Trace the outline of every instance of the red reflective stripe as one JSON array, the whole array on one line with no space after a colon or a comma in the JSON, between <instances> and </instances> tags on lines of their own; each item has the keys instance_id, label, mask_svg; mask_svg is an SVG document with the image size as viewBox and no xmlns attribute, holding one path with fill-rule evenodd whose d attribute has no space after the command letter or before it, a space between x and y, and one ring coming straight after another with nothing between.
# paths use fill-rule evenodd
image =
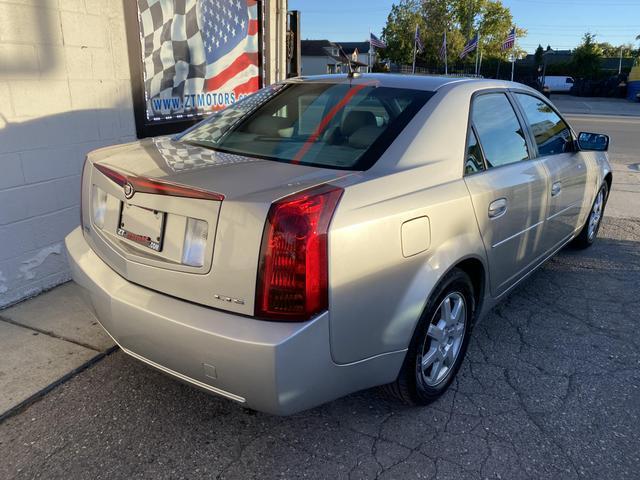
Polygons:
<instances>
[{"instance_id":1,"label":"red reflective stripe","mask_svg":"<svg viewBox=\"0 0 640 480\"><path fill-rule=\"evenodd\" d=\"M130 183L133 187L135 192L198 199L221 201L225 198L223 194L217 193L194 187L189 187L166 181L134 176L127 176L100 164L95 164L96 169L120 186Z\"/></svg>"},{"instance_id":2,"label":"red reflective stripe","mask_svg":"<svg viewBox=\"0 0 640 480\"><path fill-rule=\"evenodd\" d=\"M342 110L352 97L358 92L368 85L362 84L351 88L343 98L325 115L316 129L300 149L292 161L293 165L299 163L304 155L308 152L312 145L319 137L330 122L340 110Z\"/></svg>"}]
</instances>

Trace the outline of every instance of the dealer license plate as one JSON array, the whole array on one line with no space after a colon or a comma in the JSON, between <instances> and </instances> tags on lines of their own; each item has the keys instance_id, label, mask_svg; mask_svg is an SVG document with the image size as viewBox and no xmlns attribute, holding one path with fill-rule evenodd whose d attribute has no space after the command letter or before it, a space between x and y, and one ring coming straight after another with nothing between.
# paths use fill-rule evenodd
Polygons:
<instances>
[{"instance_id":1,"label":"dealer license plate","mask_svg":"<svg viewBox=\"0 0 640 480\"><path fill-rule=\"evenodd\" d=\"M121 214L119 226L117 230L117 234L122 237L158 252L162 250L163 229L165 221L166 213L140 207L124 203Z\"/></svg>"}]
</instances>

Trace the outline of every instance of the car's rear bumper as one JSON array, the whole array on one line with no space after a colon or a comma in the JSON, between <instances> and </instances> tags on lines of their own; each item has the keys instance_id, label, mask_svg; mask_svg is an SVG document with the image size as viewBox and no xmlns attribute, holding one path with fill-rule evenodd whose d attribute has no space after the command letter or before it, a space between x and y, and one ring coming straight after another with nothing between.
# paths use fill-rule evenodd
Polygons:
<instances>
[{"instance_id":1,"label":"car's rear bumper","mask_svg":"<svg viewBox=\"0 0 640 480\"><path fill-rule=\"evenodd\" d=\"M73 279L86 290L100 323L125 352L186 382L242 403L251 408L275 414L291 414L361 389L393 381L404 359L404 351L388 353L346 365L335 364L331 358L328 313L322 314L309 322L297 323L265 322L186 302L131 283L116 273L96 255L85 240L81 229L77 228L67 236L65 241Z\"/></svg>"}]
</instances>

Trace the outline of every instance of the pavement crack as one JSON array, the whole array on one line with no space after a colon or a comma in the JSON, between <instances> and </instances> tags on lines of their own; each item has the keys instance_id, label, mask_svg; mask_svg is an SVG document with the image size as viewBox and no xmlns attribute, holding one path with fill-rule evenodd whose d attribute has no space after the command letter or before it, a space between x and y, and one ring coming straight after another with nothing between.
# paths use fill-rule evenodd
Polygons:
<instances>
[{"instance_id":1,"label":"pavement crack","mask_svg":"<svg viewBox=\"0 0 640 480\"><path fill-rule=\"evenodd\" d=\"M56 334L53 332L20 323L6 317L0 315L0 321L32 331L41 334L60 340L77 345L90 350L97 352L102 352L104 351L99 349L94 346L88 344L65 336Z\"/></svg>"}]
</instances>

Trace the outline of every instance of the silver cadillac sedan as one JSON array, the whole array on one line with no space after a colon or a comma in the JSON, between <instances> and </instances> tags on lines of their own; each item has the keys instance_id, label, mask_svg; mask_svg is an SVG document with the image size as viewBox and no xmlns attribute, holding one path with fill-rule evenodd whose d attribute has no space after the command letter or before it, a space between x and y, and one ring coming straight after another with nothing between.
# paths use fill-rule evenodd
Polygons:
<instances>
[{"instance_id":1,"label":"silver cadillac sedan","mask_svg":"<svg viewBox=\"0 0 640 480\"><path fill-rule=\"evenodd\" d=\"M154 138L90 152L82 176L82 225L65 239L74 280L85 289L99 321L124 352L183 381L251 408L275 414L290 414L362 389L381 385L405 403L423 405L442 395L461 366L474 324L534 270L570 242L587 248L596 238L613 177L606 152L610 138L594 132L576 135L548 99L520 84L488 80L367 74L359 76L325 76L293 79L266 88L203 121L179 136Z\"/></svg>"}]
</instances>

